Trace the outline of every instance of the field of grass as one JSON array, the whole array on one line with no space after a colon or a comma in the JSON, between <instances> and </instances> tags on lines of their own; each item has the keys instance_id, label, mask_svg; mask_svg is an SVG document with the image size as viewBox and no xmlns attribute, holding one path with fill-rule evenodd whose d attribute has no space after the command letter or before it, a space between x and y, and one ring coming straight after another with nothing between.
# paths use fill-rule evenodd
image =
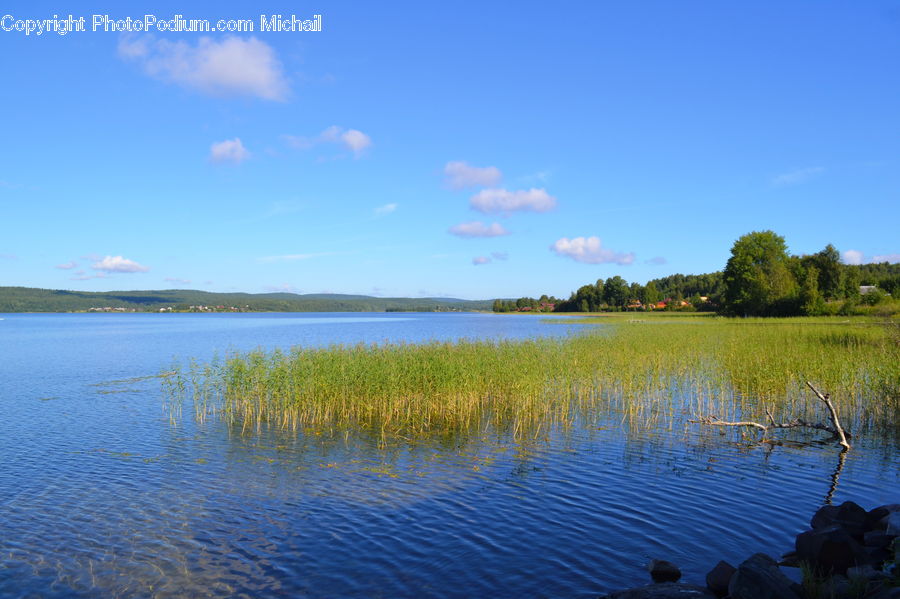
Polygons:
<instances>
[{"instance_id":1,"label":"field of grass","mask_svg":"<svg viewBox=\"0 0 900 599\"><path fill-rule=\"evenodd\" d=\"M537 339L521 341L362 345L231 354L222 361L177 370L165 380L172 408L177 412L183 398L190 399L195 417L201 420L215 415L246 428L273 426L287 429L362 430L385 436L412 437L425 434L471 431L509 432L519 436L537 436L554 426L569 425L581 416L614 413L634 424L713 414L724 419L764 420L767 407L777 419L803 418L827 422L824 406L804 387L807 380L831 395L845 426L853 431L895 437L900 427L900 346L897 320L882 322L867 318L728 319L702 315L622 314L585 317L582 321L604 325L564 339Z\"/></svg>"}]
</instances>

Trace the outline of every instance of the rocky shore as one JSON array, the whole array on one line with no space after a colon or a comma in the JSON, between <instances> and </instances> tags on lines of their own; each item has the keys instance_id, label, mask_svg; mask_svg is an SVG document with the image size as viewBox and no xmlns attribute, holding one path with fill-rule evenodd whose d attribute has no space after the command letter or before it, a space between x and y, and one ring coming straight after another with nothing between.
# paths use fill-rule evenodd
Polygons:
<instances>
[{"instance_id":1,"label":"rocky shore","mask_svg":"<svg viewBox=\"0 0 900 599\"><path fill-rule=\"evenodd\" d=\"M784 555L780 561L762 553L753 554L736 567L722 560L707 573L704 586L680 582L681 572L677 566L665 560L653 560L648 567L653 584L609 593L600 599L900 599L900 567L898 563L900 548L900 504L884 505L867 511L856 503L849 501L837 506L827 505L818 510L812 518L809 529L797 535L794 550ZM794 583L781 569L786 567L802 568L803 583Z\"/></svg>"}]
</instances>

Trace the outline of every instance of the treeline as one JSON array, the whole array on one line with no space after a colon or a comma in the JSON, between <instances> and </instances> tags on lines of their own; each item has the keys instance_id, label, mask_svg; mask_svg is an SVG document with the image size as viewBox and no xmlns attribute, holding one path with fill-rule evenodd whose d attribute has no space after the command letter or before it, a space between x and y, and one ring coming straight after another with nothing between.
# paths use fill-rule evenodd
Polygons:
<instances>
[{"instance_id":1,"label":"treeline","mask_svg":"<svg viewBox=\"0 0 900 599\"><path fill-rule=\"evenodd\" d=\"M813 255L789 256L784 238L770 231L748 233L736 241L724 271L697 275L676 274L652 280L644 284L628 282L619 275L579 287L567 300L546 302L547 295L539 299L499 300L494 301L494 311L532 311L537 304L544 312L550 302L554 312L589 312L635 310L683 310L716 311L728 315L764 316L852 314L900 296L900 264L887 263L856 265L842 264L837 248L830 244Z\"/></svg>"},{"instance_id":2,"label":"treeline","mask_svg":"<svg viewBox=\"0 0 900 599\"><path fill-rule=\"evenodd\" d=\"M716 306L716 299L722 289L721 272L701 275L687 275L677 274L649 281L644 285L635 282L630 284L620 276L597 280L593 285L584 285L570 295L569 299L557 304L556 311L563 312L588 312L634 310L713 310Z\"/></svg>"},{"instance_id":3,"label":"treeline","mask_svg":"<svg viewBox=\"0 0 900 599\"><path fill-rule=\"evenodd\" d=\"M494 300L492 308L494 312L532 311L537 312L551 312L555 310L560 300L552 296L543 295L538 299L523 297L516 300L506 300L500 299Z\"/></svg>"},{"instance_id":4,"label":"treeline","mask_svg":"<svg viewBox=\"0 0 900 599\"><path fill-rule=\"evenodd\" d=\"M745 234L734 243L730 257L723 272L724 288L722 311L726 314L744 316L764 316L854 314L861 305L874 306L885 302L900 290L900 264L845 265L841 263L839 251L831 243L815 255L789 256L784 238L770 230Z\"/></svg>"},{"instance_id":5,"label":"treeline","mask_svg":"<svg viewBox=\"0 0 900 599\"><path fill-rule=\"evenodd\" d=\"M551 296L544 295L537 299L524 297L517 300L494 300L494 312L525 311L585 312L664 309L671 310L713 310L717 308L717 302L722 293L722 272L694 275L676 274L650 281L645 284L629 283L620 276L597 280L594 284L584 285L570 295L567 300L559 300Z\"/></svg>"},{"instance_id":6,"label":"treeline","mask_svg":"<svg viewBox=\"0 0 900 599\"><path fill-rule=\"evenodd\" d=\"M489 310L492 304L489 300L475 301L446 298L379 298L359 295L270 293L266 294L218 293L195 290L169 290L90 292L19 287L0 287L0 312L74 312L108 308L121 311L156 312L170 308L174 311L245 311L274 312L344 312ZM203 310L199 307L213 309Z\"/></svg>"}]
</instances>

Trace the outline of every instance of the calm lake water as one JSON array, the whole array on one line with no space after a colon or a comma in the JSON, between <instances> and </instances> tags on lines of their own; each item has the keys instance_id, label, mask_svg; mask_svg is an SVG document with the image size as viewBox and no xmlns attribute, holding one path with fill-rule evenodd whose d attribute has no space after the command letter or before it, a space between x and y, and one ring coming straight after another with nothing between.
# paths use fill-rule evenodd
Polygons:
<instances>
[{"instance_id":1,"label":"calm lake water","mask_svg":"<svg viewBox=\"0 0 900 599\"><path fill-rule=\"evenodd\" d=\"M342 314L104 314L76 315L0 314L0 545L0 597L592 597L605 591L648 581L642 566L652 558L668 558L681 566L688 581L697 582L721 558L736 564L758 550L780 556L824 501L856 500L868 508L900 499L900 461L896 448L860 438L842 463L832 445L759 447L737 437L675 421L651 430L631 430L613 415L600 414L572 430L525 445L506 438L459 439L380 449L366 438L308 433L245 435L216 420L199 425L187 417L173 424L164 410L159 378L151 378L178 360L211 358L231 350L367 342L473 338L510 338L578 334L579 325L549 324L541 318L482 314Z\"/></svg>"}]
</instances>

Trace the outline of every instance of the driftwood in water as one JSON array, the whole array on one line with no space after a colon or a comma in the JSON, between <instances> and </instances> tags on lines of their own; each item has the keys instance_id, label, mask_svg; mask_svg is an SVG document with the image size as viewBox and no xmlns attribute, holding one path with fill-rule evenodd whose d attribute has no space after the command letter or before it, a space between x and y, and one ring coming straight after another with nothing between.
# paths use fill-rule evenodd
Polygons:
<instances>
[{"instance_id":1,"label":"driftwood in water","mask_svg":"<svg viewBox=\"0 0 900 599\"><path fill-rule=\"evenodd\" d=\"M765 409L769 421L766 425L752 421L729 422L721 420L714 416L707 416L698 420L691 420L691 422L714 426L754 427L760 429L765 433L772 429L809 428L829 432L836 438L845 451L851 447L847 440L849 434L841 427L837 413L831 401L829 395L820 393L808 380L806 383L817 397L824 402L830 413L831 426L821 423L815 423L796 418L788 422L777 423L769 410Z\"/></svg>"}]
</instances>

